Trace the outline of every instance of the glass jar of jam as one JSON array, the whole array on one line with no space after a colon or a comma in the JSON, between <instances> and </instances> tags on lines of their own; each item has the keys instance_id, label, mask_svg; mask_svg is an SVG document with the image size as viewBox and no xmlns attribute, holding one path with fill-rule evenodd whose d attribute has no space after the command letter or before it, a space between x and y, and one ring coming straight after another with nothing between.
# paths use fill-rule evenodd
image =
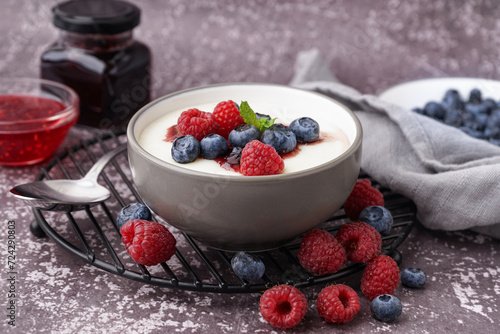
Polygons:
<instances>
[{"instance_id":1,"label":"glass jar of jam","mask_svg":"<svg viewBox=\"0 0 500 334\"><path fill-rule=\"evenodd\" d=\"M151 71L151 56L149 47L133 38L133 30L140 22L141 11L137 6L123 1L113 0L75 0L61 3L52 8L53 24L60 29L58 40L41 55L41 77L66 84L77 92L80 98L80 117L77 123L101 129L117 129L125 127L133 114L150 100Z\"/></svg>"}]
</instances>

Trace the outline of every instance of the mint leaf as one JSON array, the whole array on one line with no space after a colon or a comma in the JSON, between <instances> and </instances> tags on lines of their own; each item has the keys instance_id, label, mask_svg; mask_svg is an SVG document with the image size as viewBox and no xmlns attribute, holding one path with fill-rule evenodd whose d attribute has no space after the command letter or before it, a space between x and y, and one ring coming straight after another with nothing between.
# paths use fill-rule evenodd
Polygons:
<instances>
[{"instance_id":1,"label":"mint leaf","mask_svg":"<svg viewBox=\"0 0 500 334\"><path fill-rule=\"evenodd\" d=\"M258 128L260 132L262 132L267 129L271 127L274 123L276 119L276 118L268 120L269 119L264 118L258 119L256 114L255 113L249 105L247 101L242 101L240 104L240 114L243 118L245 122L246 123L254 126Z\"/></svg>"},{"instance_id":2,"label":"mint leaf","mask_svg":"<svg viewBox=\"0 0 500 334\"><path fill-rule=\"evenodd\" d=\"M262 132L267 129L271 127L274 123L277 118L270 119L264 118L262 118L258 121L260 121L260 126L259 130Z\"/></svg>"},{"instance_id":3,"label":"mint leaf","mask_svg":"<svg viewBox=\"0 0 500 334\"><path fill-rule=\"evenodd\" d=\"M260 128L260 123L255 113L246 101L242 101L240 104L240 114L243 118L245 122L245 123L256 126L258 128Z\"/></svg>"}]
</instances>

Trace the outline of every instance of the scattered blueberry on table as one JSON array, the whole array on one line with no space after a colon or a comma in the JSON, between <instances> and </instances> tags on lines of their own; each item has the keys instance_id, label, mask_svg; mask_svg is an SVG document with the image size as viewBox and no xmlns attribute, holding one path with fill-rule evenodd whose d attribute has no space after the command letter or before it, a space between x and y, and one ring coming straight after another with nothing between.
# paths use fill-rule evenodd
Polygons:
<instances>
[{"instance_id":1,"label":"scattered blueberry on table","mask_svg":"<svg viewBox=\"0 0 500 334\"><path fill-rule=\"evenodd\" d=\"M392 295L386 294L382 294L373 299L370 305L370 309L372 314L374 318L380 321L387 322L392 322L400 316L402 312L402 305L400 300L396 297Z\"/></svg>"},{"instance_id":2,"label":"scattered blueberry on table","mask_svg":"<svg viewBox=\"0 0 500 334\"><path fill-rule=\"evenodd\" d=\"M367 206L360 214L358 220L365 222L374 227L379 233L384 234L389 233L393 225L393 219L392 215L389 210L382 206Z\"/></svg>"},{"instance_id":3,"label":"scattered blueberry on table","mask_svg":"<svg viewBox=\"0 0 500 334\"><path fill-rule=\"evenodd\" d=\"M235 274L242 279L249 281L254 281L260 279L264 274L265 270L265 266L261 259L258 257L249 253L240 251L241 252L236 253L231 260L231 265Z\"/></svg>"},{"instance_id":4,"label":"scattered blueberry on table","mask_svg":"<svg viewBox=\"0 0 500 334\"><path fill-rule=\"evenodd\" d=\"M427 278L425 273L422 269L418 268L407 268L401 272L401 274L400 278L403 285L407 287L414 288L423 288L426 282Z\"/></svg>"},{"instance_id":5,"label":"scattered blueberry on table","mask_svg":"<svg viewBox=\"0 0 500 334\"><path fill-rule=\"evenodd\" d=\"M127 222L135 219L150 220L151 218L151 212L148 207L143 204L139 203L130 203L121 209L118 214L116 219L117 225L119 229Z\"/></svg>"}]
</instances>

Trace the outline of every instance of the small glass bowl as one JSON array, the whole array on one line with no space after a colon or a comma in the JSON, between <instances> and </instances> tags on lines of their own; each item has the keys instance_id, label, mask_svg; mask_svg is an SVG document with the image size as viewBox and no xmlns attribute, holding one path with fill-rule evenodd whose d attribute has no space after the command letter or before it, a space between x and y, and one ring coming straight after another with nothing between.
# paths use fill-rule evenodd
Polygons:
<instances>
[{"instance_id":1,"label":"small glass bowl","mask_svg":"<svg viewBox=\"0 0 500 334\"><path fill-rule=\"evenodd\" d=\"M76 122L79 116L79 99L77 94L70 88L62 84L42 79L18 78L0 79L0 165L9 166L22 166L36 164L52 156L54 152L64 140L69 130Z\"/></svg>"}]
</instances>

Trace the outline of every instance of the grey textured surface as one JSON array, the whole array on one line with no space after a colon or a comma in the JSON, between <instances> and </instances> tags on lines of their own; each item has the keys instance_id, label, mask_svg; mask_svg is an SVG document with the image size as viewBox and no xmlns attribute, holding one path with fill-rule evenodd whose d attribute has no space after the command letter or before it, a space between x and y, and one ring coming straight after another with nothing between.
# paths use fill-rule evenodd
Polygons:
<instances>
[{"instance_id":1,"label":"grey textured surface","mask_svg":"<svg viewBox=\"0 0 500 334\"><path fill-rule=\"evenodd\" d=\"M500 9L495 1L422 1L409 3L401 1L240 1L177 1L146 0L136 1L143 9L143 21L135 36L151 46L154 58L154 97L180 89L211 83L244 81L286 83L292 79L296 52L314 47L319 49L332 70L341 81L365 93L375 93L400 82L418 78L444 76L470 76L496 79L500 76L498 56L500 28L497 23ZM12 185L33 180L41 166L22 168L0 168L1 212L5 226L0 230L2 261L0 292L4 297L0 304L4 312L7 305L7 220L16 220L17 259L17 327L9 327L6 316L2 316L0 332L27 333L280 333L261 318L258 309L259 294L218 294L187 292L144 285L105 273L76 259L49 239L38 240L28 232L32 214L28 207L21 206L6 194ZM393 324L383 324L370 317L368 300L361 297L361 311L350 324L339 326L324 323L316 312L314 302L322 286L302 289L310 304L305 320L289 332L393 333L496 333L500 322L500 248L499 241L470 232L434 232L417 226L400 248L403 255L402 267L419 266L429 274L428 284L424 290L412 290L399 286L395 293L403 302L404 314ZM38 57L46 46L56 38L57 33L50 23L49 8L56 2L51 0L30 1L2 0L0 15L0 76L38 76ZM66 146L77 140L84 134L73 130ZM359 276L345 281L359 291Z\"/></svg>"}]
</instances>

